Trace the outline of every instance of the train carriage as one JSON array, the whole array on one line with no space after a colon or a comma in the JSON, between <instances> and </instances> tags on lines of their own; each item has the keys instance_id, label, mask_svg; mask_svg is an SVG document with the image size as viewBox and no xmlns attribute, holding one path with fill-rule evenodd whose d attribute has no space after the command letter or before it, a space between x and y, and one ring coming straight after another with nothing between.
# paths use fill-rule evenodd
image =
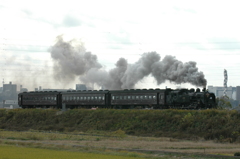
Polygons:
<instances>
[{"instance_id":1,"label":"train carriage","mask_svg":"<svg viewBox=\"0 0 240 159\"><path fill-rule=\"evenodd\" d=\"M137 108L155 108L159 107L159 101L158 97L159 95L160 89L156 90L151 89L147 90L148 89L141 89L143 90L138 89L134 90L133 89L131 90L119 90L111 91L111 104L112 108L122 109ZM164 95L163 98L161 100L162 104L164 104Z\"/></svg>"},{"instance_id":2,"label":"train carriage","mask_svg":"<svg viewBox=\"0 0 240 159\"><path fill-rule=\"evenodd\" d=\"M41 92L27 92L19 93L18 96L18 103L20 107L25 108L39 108L37 107L44 108L51 108L49 107L57 108L61 108L61 99L60 92L54 91L45 92L39 91Z\"/></svg>"},{"instance_id":3,"label":"train carriage","mask_svg":"<svg viewBox=\"0 0 240 159\"><path fill-rule=\"evenodd\" d=\"M94 90L95 91L72 91L62 92L62 103L66 105L66 108L72 108L70 109L77 108L91 108L93 107L104 108L108 107L109 99L109 91L107 90L102 90L98 91Z\"/></svg>"}]
</instances>

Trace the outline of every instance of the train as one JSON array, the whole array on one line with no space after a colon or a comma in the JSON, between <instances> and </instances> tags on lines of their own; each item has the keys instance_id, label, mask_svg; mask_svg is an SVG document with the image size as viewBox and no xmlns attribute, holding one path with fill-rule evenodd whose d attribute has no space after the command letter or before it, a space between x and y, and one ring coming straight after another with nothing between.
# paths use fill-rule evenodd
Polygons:
<instances>
[{"instance_id":1,"label":"train","mask_svg":"<svg viewBox=\"0 0 240 159\"><path fill-rule=\"evenodd\" d=\"M24 109L27 108L48 108L65 109L86 108L88 109L95 108L126 109L191 109L207 109L216 108L216 98L215 94L210 92L204 88L202 91L198 88L196 89L175 89L168 88L164 89L136 89L114 90L90 90L78 91L74 90L64 91L45 91L23 92L18 94L18 106Z\"/></svg>"}]
</instances>

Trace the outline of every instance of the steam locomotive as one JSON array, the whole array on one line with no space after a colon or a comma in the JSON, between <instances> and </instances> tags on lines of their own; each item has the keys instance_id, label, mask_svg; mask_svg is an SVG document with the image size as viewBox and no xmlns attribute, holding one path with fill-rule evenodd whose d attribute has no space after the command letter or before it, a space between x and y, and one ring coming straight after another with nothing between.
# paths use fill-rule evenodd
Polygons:
<instances>
[{"instance_id":1,"label":"steam locomotive","mask_svg":"<svg viewBox=\"0 0 240 159\"><path fill-rule=\"evenodd\" d=\"M20 107L25 108L55 108L60 109L65 108L69 109L80 108L101 108L124 109L167 109L171 108L178 109L208 109L216 107L216 98L214 93L210 93L204 88L201 92L199 88L195 89L169 89L141 89L119 90L103 90L73 91L66 91L62 92L54 91L47 91L25 92L18 94L18 103Z\"/></svg>"}]
</instances>

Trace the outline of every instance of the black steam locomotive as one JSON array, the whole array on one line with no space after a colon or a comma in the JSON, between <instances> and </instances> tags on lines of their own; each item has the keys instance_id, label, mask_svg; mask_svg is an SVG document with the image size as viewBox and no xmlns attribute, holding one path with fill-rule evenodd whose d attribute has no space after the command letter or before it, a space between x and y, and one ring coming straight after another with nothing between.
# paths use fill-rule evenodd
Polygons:
<instances>
[{"instance_id":1,"label":"black steam locomotive","mask_svg":"<svg viewBox=\"0 0 240 159\"><path fill-rule=\"evenodd\" d=\"M149 108L154 109L167 109L171 108L178 109L201 109L216 108L216 103L215 94L209 92L204 89L201 92L200 89L174 89L132 89L130 90L103 90L95 91L97 90L81 91L67 91L63 92L51 91L23 92L18 94L18 103L20 107L25 108L56 108L58 109L67 108L71 109L76 108L101 108L124 109L132 109L136 108L143 109Z\"/></svg>"}]
</instances>

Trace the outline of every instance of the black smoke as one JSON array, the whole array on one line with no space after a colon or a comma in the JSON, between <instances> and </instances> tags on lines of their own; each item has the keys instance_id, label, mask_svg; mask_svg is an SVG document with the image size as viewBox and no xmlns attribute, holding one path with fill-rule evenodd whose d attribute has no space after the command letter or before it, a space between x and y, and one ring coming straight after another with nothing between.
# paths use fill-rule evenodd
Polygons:
<instances>
[{"instance_id":1,"label":"black smoke","mask_svg":"<svg viewBox=\"0 0 240 159\"><path fill-rule=\"evenodd\" d=\"M50 48L51 56L53 60L54 64L54 75L55 79L64 82L72 81L73 80L77 77L83 75L91 69L93 68L97 68L98 69L102 67L97 61L97 56L92 54L90 53L92 52L86 52L86 50L82 42L76 40L72 40L68 42L63 41L63 40L62 36L58 36L55 45Z\"/></svg>"},{"instance_id":2,"label":"black smoke","mask_svg":"<svg viewBox=\"0 0 240 159\"><path fill-rule=\"evenodd\" d=\"M206 87L207 81L204 76L203 72L199 72L195 62L192 61L184 63L178 60L173 56L166 56L161 60L160 55L156 52L151 52L143 53L140 59L136 63L132 64L128 64L127 59L121 58L116 62L115 67L109 71L106 71L98 61L97 56L87 52L84 46L81 42L74 40L68 42L64 42L62 36L59 36L55 45L51 47L51 56L54 62L54 66L55 78L60 81L70 82L78 77L80 80L86 84L96 84L102 86L106 89L129 89L134 88L135 84L144 78L150 75L156 79L158 85L168 80L169 81L178 84L185 83L189 83L193 85L202 87Z\"/></svg>"}]
</instances>

